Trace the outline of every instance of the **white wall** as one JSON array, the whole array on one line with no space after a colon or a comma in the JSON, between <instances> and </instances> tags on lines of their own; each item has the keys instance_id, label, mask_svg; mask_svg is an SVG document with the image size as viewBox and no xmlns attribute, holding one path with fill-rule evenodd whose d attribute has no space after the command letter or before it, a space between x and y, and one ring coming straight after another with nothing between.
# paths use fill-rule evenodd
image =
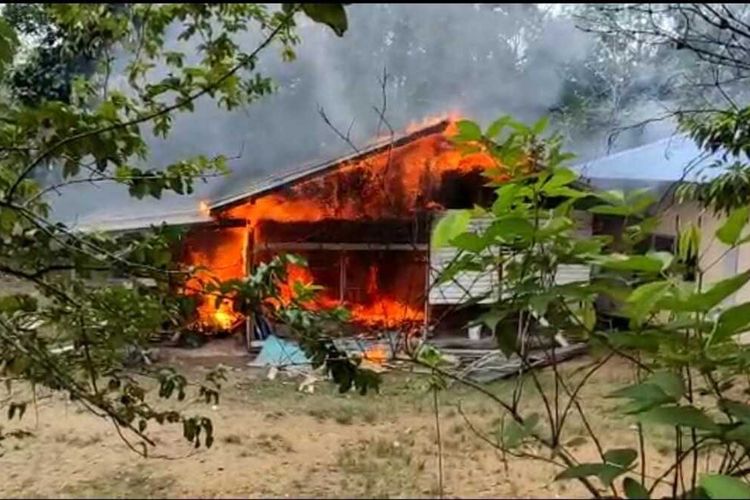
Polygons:
<instances>
[{"instance_id":1,"label":"white wall","mask_svg":"<svg viewBox=\"0 0 750 500\"><path fill-rule=\"evenodd\" d=\"M700 266L704 273L704 283L709 284L733 276L750 268L750 246L746 245L730 251L728 246L720 242L715 236L715 232L724 222L724 216L715 216L712 211L701 208L697 203L691 202L671 205L660 214L660 223L655 232L664 235L677 236L680 229L686 227L690 224L697 224L700 229L701 237L700 251L701 255ZM750 301L750 284L747 284L726 302L729 304Z\"/></svg>"}]
</instances>

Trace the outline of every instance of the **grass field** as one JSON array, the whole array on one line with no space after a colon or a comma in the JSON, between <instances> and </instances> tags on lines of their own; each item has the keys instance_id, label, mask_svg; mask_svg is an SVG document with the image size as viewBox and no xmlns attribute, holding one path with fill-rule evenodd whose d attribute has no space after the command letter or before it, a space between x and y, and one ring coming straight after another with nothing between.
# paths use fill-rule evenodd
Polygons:
<instances>
[{"instance_id":1,"label":"grass field","mask_svg":"<svg viewBox=\"0 0 750 500\"><path fill-rule=\"evenodd\" d=\"M116 435L111 423L97 418L57 396L40 399L36 409L30 408L21 422L3 422L5 429L23 428L33 434L25 439L8 439L2 442L0 497L225 497L229 496L318 497L407 497L439 495L438 446L433 400L425 376L399 373L387 373L380 395L339 394L328 382L318 382L314 394L297 392L297 382L280 378L271 382L246 368L232 370L220 404L213 408L194 402L185 409L209 414L215 422L216 444L210 449L194 449L181 437L181 428L157 427L149 431L157 445L153 458L145 459L128 450ZM487 397L456 384L440 394L439 417L443 464L443 492L447 497L556 497L587 496L576 482L553 482L555 468L529 459L509 459L506 464L501 453L477 435L478 431L492 440L500 425L500 411ZM594 428L604 436L607 447L636 446L636 434L626 420L609 418L607 410L616 404L602 395L631 379L631 370L622 362L614 362L601 371L581 394ZM576 456L582 461L597 461L596 451L579 418L570 418L567 429L568 440L574 439ZM649 463L655 467L667 463L666 435L652 434L649 447ZM507 396L512 389L512 380L488 386L494 393ZM575 369L591 361L584 358L567 363L561 368L573 378ZM541 411L540 399L532 395L524 411ZM551 375L542 371L542 383L551 384ZM192 364L187 369L197 375L202 369ZM465 416L476 429L469 428Z\"/></svg>"}]
</instances>

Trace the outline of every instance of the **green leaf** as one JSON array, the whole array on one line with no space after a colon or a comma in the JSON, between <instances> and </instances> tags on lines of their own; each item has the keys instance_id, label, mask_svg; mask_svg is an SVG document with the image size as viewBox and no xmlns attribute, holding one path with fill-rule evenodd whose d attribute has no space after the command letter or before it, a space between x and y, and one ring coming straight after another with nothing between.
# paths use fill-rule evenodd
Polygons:
<instances>
[{"instance_id":1,"label":"green leaf","mask_svg":"<svg viewBox=\"0 0 750 500\"><path fill-rule=\"evenodd\" d=\"M741 235L743 229L747 223L750 215L750 206L746 206L732 211L724 223L716 232L716 236L721 242L731 246L735 245L738 241Z\"/></svg>"},{"instance_id":2,"label":"green leaf","mask_svg":"<svg viewBox=\"0 0 750 500\"><path fill-rule=\"evenodd\" d=\"M335 3L329 4L302 4L302 10L308 17L317 22L327 25L341 38L348 28L348 22L345 10L343 4Z\"/></svg>"},{"instance_id":3,"label":"green leaf","mask_svg":"<svg viewBox=\"0 0 750 500\"><path fill-rule=\"evenodd\" d=\"M666 406L652 409L640 415L639 420L646 423L652 423L676 426L680 426L710 431L715 431L719 430L719 426L702 411L692 406Z\"/></svg>"},{"instance_id":4,"label":"green leaf","mask_svg":"<svg viewBox=\"0 0 750 500\"><path fill-rule=\"evenodd\" d=\"M553 217L547 220L541 228L537 232L537 238L541 240L561 233L573 227L574 223L570 218L563 216L561 217Z\"/></svg>"},{"instance_id":5,"label":"green leaf","mask_svg":"<svg viewBox=\"0 0 750 500\"><path fill-rule=\"evenodd\" d=\"M662 388L655 384L649 383L642 383L629 386L618 390L607 396L613 398L624 398L632 400L635 404L625 413L639 413L664 404L676 402L675 398L666 393Z\"/></svg>"},{"instance_id":6,"label":"green leaf","mask_svg":"<svg viewBox=\"0 0 750 500\"><path fill-rule=\"evenodd\" d=\"M592 302L586 300L582 305L579 316L584 327L589 331L593 331L596 325L597 318L596 314L596 310Z\"/></svg>"},{"instance_id":7,"label":"green leaf","mask_svg":"<svg viewBox=\"0 0 750 500\"><path fill-rule=\"evenodd\" d=\"M750 279L750 270L749 270L735 276L716 282L707 291L700 293L695 293L682 300L666 301L663 306L675 311L692 312L707 312L716 306L721 302L744 286Z\"/></svg>"},{"instance_id":8,"label":"green leaf","mask_svg":"<svg viewBox=\"0 0 750 500\"><path fill-rule=\"evenodd\" d=\"M657 281L642 285L634 290L628 298L627 302L629 306L627 310L631 317L639 323L649 313L658 307L660 300L670 291L672 284L668 281Z\"/></svg>"},{"instance_id":9,"label":"green leaf","mask_svg":"<svg viewBox=\"0 0 750 500\"><path fill-rule=\"evenodd\" d=\"M431 245L436 248L447 246L453 238L465 232L468 226L470 219L470 212L467 210L459 210L450 212L439 221L433 232Z\"/></svg>"},{"instance_id":10,"label":"green leaf","mask_svg":"<svg viewBox=\"0 0 750 500\"><path fill-rule=\"evenodd\" d=\"M634 462L638 455L635 449L627 448L620 448L606 451L603 456L606 462L612 464L619 466L623 468L627 468Z\"/></svg>"},{"instance_id":11,"label":"green leaf","mask_svg":"<svg viewBox=\"0 0 750 500\"><path fill-rule=\"evenodd\" d=\"M478 124L474 122L466 120L461 120L456 123L459 133L457 138L463 141L478 141L482 139L482 134L481 129Z\"/></svg>"},{"instance_id":12,"label":"green leaf","mask_svg":"<svg viewBox=\"0 0 750 500\"><path fill-rule=\"evenodd\" d=\"M647 255L633 255L613 254L609 256L601 258L598 262L601 266L612 269L626 271L638 271L650 273L657 273L663 270L665 263L663 256L654 253Z\"/></svg>"},{"instance_id":13,"label":"green leaf","mask_svg":"<svg viewBox=\"0 0 750 500\"><path fill-rule=\"evenodd\" d=\"M474 233L468 232L460 234L451 240L451 244L457 248L474 253L479 253L487 247L487 244L485 240Z\"/></svg>"},{"instance_id":14,"label":"green leaf","mask_svg":"<svg viewBox=\"0 0 750 500\"><path fill-rule=\"evenodd\" d=\"M537 413L533 413L529 415L524 419L524 427L529 434L533 432L537 426L540 420L540 415Z\"/></svg>"},{"instance_id":15,"label":"green leaf","mask_svg":"<svg viewBox=\"0 0 750 500\"><path fill-rule=\"evenodd\" d=\"M549 192L567 185L576 180L578 176L575 172L567 168L558 168L544 185L542 189L545 192Z\"/></svg>"},{"instance_id":16,"label":"green leaf","mask_svg":"<svg viewBox=\"0 0 750 500\"><path fill-rule=\"evenodd\" d=\"M504 427L503 434L503 444L510 449L518 447L521 443L526 435L526 429L523 427L514 420L510 420Z\"/></svg>"},{"instance_id":17,"label":"green leaf","mask_svg":"<svg viewBox=\"0 0 750 500\"><path fill-rule=\"evenodd\" d=\"M420 348L418 352L418 360L430 366L436 366L443 361L443 357L440 351L435 347L431 345L424 343Z\"/></svg>"},{"instance_id":18,"label":"green leaf","mask_svg":"<svg viewBox=\"0 0 750 500\"><path fill-rule=\"evenodd\" d=\"M485 133L486 137L491 139L498 135L506 125L508 125L512 118L508 116L504 116L493 122L487 129Z\"/></svg>"},{"instance_id":19,"label":"green leaf","mask_svg":"<svg viewBox=\"0 0 750 500\"><path fill-rule=\"evenodd\" d=\"M598 214L619 215L623 216L632 215L641 215L654 201L654 197L650 192L642 190L638 190L625 196L621 191L613 191L593 193L593 195L608 203L605 205L598 205L588 209L589 212Z\"/></svg>"},{"instance_id":20,"label":"green leaf","mask_svg":"<svg viewBox=\"0 0 750 500\"><path fill-rule=\"evenodd\" d=\"M709 496L713 499L746 499L750 498L750 485L740 479L724 475L706 475L702 476L699 483L701 487L705 489Z\"/></svg>"},{"instance_id":21,"label":"green leaf","mask_svg":"<svg viewBox=\"0 0 750 500\"><path fill-rule=\"evenodd\" d=\"M725 432L722 436L722 440L726 442L729 441L735 441L743 445L745 448L750 447L750 424L741 424L736 426Z\"/></svg>"},{"instance_id":22,"label":"green leaf","mask_svg":"<svg viewBox=\"0 0 750 500\"><path fill-rule=\"evenodd\" d=\"M514 448L519 446L527 436L534 432L534 430L540 419L539 413L533 413L524 419L522 426L516 420L511 420L504 426L503 435L503 444L508 448Z\"/></svg>"},{"instance_id":23,"label":"green leaf","mask_svg":"<svg viewBox=\"0 0 750 500\"><path fill-rule=\"evenodd\" d=\"M631 214L639 214L643 212L656 201L653 192L648 188L642 188L627 193L625 197L625 203L631 210Z\"/></svg>"},{"instance_id":24,"label":"green leaf","mask_svg":"<svg viewBox=\"0 0 750 500\"><path fill-rule=\"evenodd\" d=\"M537 122L533 124L531 128L531 132L536 135L540 134L545 131L549 123L549 117L544 116L537 121Z\"/></svg>"},{"instance_id":25,"label":"green leaf","mask_svg":"<svg viewBox=\"0 0 750 500\"><path fill-rule=\"evenodd\" d=\"M4 18L0 18L0 75L4 74L5 70L13 61L19 41L17 36L14 30L8 22Z\"/></svg>"},{"instance_id":26,"label":"green leaf","mask_svg":"<svg viewBox=\"0 0 750 500\"><path fill-rule=\"evenodd\" d=\"M499 328L496 329L496 338L498 343L498 347L502 353L509 357L516 352L518 344L518 332L516 326L510 321L505 321L499 323Z\"/></svg>"},{"instance_id":27,"label":"green leaf","mask_svg":"<svg viewBox=\"0 0 750 500\"><path fill-rule=\"evenodd\" d=\"M507 316L507 312L503 310L497 309L492 309L482 314L477 318L477 322L479 322L487 326L491 331L495 331L497 324Z\"/></svg>"},{"instance_id":28,"label":"green leaf","mask_svg":"<svg viewBox=\"0 0 750 500\"><path fill-rule=\"evenodd\" d=\"M534 227L527 219L520 217L512 216L514 217L506 217L495 220L487 230L486 235L490 238L499 238L504 241L510 242L517 238L524 239L530 238L534 232Z\"/></svg>"},{"instance_id":29,"label":"green leaf","mask_svg":"<svg viewBox=\"0 0 750 500\"><path fill-rule=\"evenodd\" d=\"M719 342L736 334L746 331L750 326L750 301L727 309L720 314L715 324L715 328L708 340L707 345Z\"/></svg>"},{"instance_id":30,"label":"green leaf","mask_svg":"<svg viewBox=\"0 0 750 500\"><path fill-rule=\"evenodd\" d=\"M496 190L497 197L492 206L492 211L497 217L504 216L508 212L513 204L518 198L519 191L521 190L521 186L516 183L510 183L502 186Z\"/></svg>"},{"instance_id":31,"label":"green leaf","mask_svg":"<svg viewBox=\"0 0 750 500\"><path fill-rule=\"evenodd\" d=\"M611 190L609 191L596 191L592 194L598 198L608 203L615 205L625 205L625 196L623 190Z\"/></svg>"},{"instance_id":32,"label":"green leaf","mask_svg":"<svg viewBox=\"0 0 750 500\"><path fill-rule=\"evenodd\" d=\"M576 479L593 476L598 477L606 487L610 486L616 477L628 471L620 466L610 464L600 463L584 463L569 468L563 471L555 477L556 480L565 479Z\"/></svg>"},{"instance_id":33,"label":"green leaf","mask_svg":"<svg viewBox=\"0 0 750 500\"><path fill-rule=\"evenodd\" d=\"M656 385L661 389L675 401L679 401L685 393L685 387L682 377L676 373L667 371L660 371L649 376L646 382Z\"/></svg>"},{"instance_id":34,"label":"green leaf","mask_svg":"<svg viewBox=\"0 0 750 500\"><path fill-rule=\"evenodd\" d=\"M652 331L642 332L617 331L606 334L607 342L611 343L615 347L641 350L654 353L658 352L660 346L663 342L663 336L662 332L656 332Z\"/></svg>"},{"instance_id":35,"label":"green leaf","mask_svg":"<svg viewBox=\"0 0 750 500\"><path fill-rule=\"evenodd\" d=\"M691 224L679 232L678 243L678 255L685 261L697 257L700 251L700 240L701 236L700 229L695 224Z\"/></svg>"},{"instance_id":36,"label":"green leaf","mask_svg":"<svg viewBox=\"0 0 750 500\"><path fill-rule=\"evenodd\" d=\"M750 424L750 405L726 399L720 399L719 402L719 407L723 410L729 412L733 417L737 418L743 422Z\"/></svg>"},{"instance_id":37,"label":"green leaf","mask_svg":"<svg viewBox=\"0 0 750 500\"><path fill-rule=\"evenodd\" d=\"M629 477L626 477L623 482L623 489L625 493L626 498L631 499L649 499L650 497L648 490L638 481Z\"/></svg>"}]
</instances>

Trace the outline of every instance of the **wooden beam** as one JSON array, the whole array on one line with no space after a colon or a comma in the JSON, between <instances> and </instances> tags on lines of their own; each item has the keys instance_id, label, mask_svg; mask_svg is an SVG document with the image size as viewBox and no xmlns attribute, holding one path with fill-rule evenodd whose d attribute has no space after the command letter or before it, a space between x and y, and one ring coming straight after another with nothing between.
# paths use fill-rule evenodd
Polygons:
<instances>
[{"instance_id":1,"label":"wooden beam","mask_svg":"<svg viewBox=\"0 0 750 500\"><path fill-rule=\"evenodd\" d=\"M255 253L265 250L324 250L347 251L386 250L401 251L428 251L428 244L398 244L356 243L323 243L301 242L277 242L275 243L259 243L253 249Z\"/></svg>"},{"instance_id":2,"label":"wooden beam","mask_svg":"<svg viewBox=\"0 0 750 500\"><path fill-rule=\"evenodd\" d=\"M345 267L346 258L345 253L342 249L339 253L339 300L342 304L345 298L346 280L346 265Z\"/></svg>"},{"instance_id":3,"label":"wooden beam","mask_svg":"<svg viewBox=\"0 0 750 500\"><path fill-rule=\"evenodd\" d=\"M217 218L210 224L217 227L244 227L247 225L247 221L245 219L231 218Z\"/></svg>"}]
</instances>

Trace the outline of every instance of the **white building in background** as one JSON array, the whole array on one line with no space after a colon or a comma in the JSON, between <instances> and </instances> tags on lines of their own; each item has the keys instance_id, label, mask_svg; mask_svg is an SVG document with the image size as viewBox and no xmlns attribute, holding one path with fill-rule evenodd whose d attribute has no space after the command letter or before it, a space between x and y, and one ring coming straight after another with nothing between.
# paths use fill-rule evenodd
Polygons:
<instances>
[{"instance_id":1,"label":"white building in background","mask_svg":"<svg viewBox=\"0 0 750 500\"><path fill-rule=\"evenodd\" d=\"M677 135L580 164L574 167L593 188L603 190L630 190L649 187L659 198L659 202L654 209L660 213L660 221L652 240L652 245L659 250L672 250L679 230L692 222L701 228L701 267L704 271L704 279L707 284L732 276L750 268L750 245L731 250L713 236L725 217L713 214L712 210L703 208L694 202L678 202L674 195L675 187L683 182L699 183L711 181L726 170L720 166L713 166L723 157L721 152L711 154L700 150L693 140L683 135ZM593 230L595 234L610 233L617 230L607 218L594 217ZM728 303L750 300L750 283L729 299Z\"/></svg>"}]
</instances>

